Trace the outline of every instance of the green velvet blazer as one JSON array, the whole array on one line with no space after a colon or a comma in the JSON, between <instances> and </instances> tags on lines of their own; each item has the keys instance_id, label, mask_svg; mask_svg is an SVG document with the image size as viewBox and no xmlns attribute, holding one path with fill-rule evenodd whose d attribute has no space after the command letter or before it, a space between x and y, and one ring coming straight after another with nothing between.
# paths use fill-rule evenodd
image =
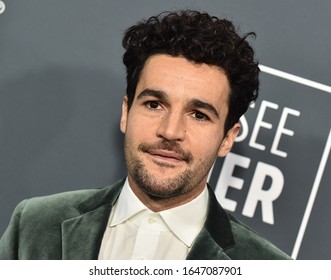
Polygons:
<instances>
[{"instance_id":1,"label":"green velvet blazer","mask_svg":"<svg viewBox=\"0 0 331 280\"><path fill-rule=\"evenodd\" d=\"M38 197L22 201L15 209L9 226L0 240L0 259L28 259L32 260L43 259L73 259L78 260L97 259L103 236L111 210L117 199L123 186L124 179L106 188L67 192L44 197ZM186 259L205 260L246 259L290 259L290 257L246 226L224 211L216 199L213 191L209 188L209 207L206 221L201 231L198 235Z\"/></svg>"}]
</instances>

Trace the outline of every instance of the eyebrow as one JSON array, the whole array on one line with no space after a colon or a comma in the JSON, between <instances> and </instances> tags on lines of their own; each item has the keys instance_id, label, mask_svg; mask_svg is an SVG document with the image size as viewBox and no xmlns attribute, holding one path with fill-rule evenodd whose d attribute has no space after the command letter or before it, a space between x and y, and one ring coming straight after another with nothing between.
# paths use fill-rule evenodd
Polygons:
<instances>
[{"instance_id":1,"label":"eyebrow","mask_svg":"<svg viewBox=\"0 0 331 280\"><path fill-rule=\"evenodd\" d=\"M188 103L188 107L191 107L199 109L203 109L208 111L214 115L215 117L219 118L219 114L215 107L211 104L207 102L205 102L199 99L190 99ZM167 93L161 90L157 90L148 88L142 91L137 97L137 99L140 99L144 97L154 97L161 100L165 100L167 96Z\"/></svg>"},{"instance_id":2,"label":"eyebrow","mask_svg":"<svg viewBox=\"0 0 331 280\"><path fill-rule=\"evenodd\" d=\"M158 90L147 88L148 89L144 89L137 97L137 99L140 99L144 97L154 97L162 100L165 99L166 95L167 95L164 91L160 90Z\"/></svg>"},{"instance_id":3,"label":"eyebrow","mask_svg":"<svg viewBox=\"0 0 331 280\"><path fill-rule=\"evenodd\" d=\"M198 99L193 99L189 101L189 106L191 106L198 109L204 109L208 111L214 115L215 117L219 118L219 114L215 107L209 103L202 101Z\"/></svg>"}]
</instances>

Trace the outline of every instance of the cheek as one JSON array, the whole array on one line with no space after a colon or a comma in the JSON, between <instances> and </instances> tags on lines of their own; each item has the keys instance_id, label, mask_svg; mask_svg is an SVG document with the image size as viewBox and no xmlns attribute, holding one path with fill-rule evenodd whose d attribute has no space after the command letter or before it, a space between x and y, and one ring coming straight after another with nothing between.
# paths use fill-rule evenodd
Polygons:
<instances>
[{"instance_id":1,"label":"cheek","mask_svg":"<svg viewBox=\"0 0 331 280\"><path fill-rule=\"evenodd\" d=\"M142 142L144 142L148 139L148 135L150 135L152 130L150 126L146 125L146 122L141 121L136 118L128 118L128 122L127 123L125 137L128 142L132 145L138 144Z\"/></svg>"},{"instance_id":2,"label":"cheek","mask_svg":"<svg viewBox=\"0 0 331 280\"><path fill-rule=\"evenodd\" d=\"M129 130L131 134L146 135L150 135L154 133L154 134L160 123L160 116L152 116L145 112L141 109L138 109L133 107L129 113L127 119L127 130Z\"/></svg>"},{"instance_id":3,"label":"cheek","mask_svg":"<svg viewBox=\"0 0 331 280\"><path fill-rule=\"evenodd\" d=\"M201 133L198 135L196 135L195 139L194 148L195 146L193 153L196 153L197 157L204 158L217 157L218 151L221 145L222 141L218 140L220 137L220 135L212 134L205 134Z\"/></svg>"}]
</instances>

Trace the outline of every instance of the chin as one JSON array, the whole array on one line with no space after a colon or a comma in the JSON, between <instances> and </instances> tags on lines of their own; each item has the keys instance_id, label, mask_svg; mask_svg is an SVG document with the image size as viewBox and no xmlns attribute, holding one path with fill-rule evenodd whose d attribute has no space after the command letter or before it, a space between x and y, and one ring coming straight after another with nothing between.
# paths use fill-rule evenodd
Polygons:
<instances>
[{"instance_id":1,"label":"chin","mask_svg":"<svg viewBox=\"0 0 331 280\"><path fill-rule=\"evenodd\" d=\"M185 193L181 188L172 189L164 188L155 188L146 187L148 188L144 188L143 190L148 196L154 200L170 199L173 198L177 197Z\"/></svg>"}]
</instances>

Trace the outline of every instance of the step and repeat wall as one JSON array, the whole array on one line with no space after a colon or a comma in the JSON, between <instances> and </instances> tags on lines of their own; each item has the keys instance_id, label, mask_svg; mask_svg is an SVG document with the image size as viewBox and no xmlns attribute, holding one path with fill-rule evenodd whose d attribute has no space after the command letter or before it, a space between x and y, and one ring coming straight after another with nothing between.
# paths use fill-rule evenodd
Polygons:
<instances>
[{"instance_id":1,"label":"step and repeat wall","mask_svg":"<svg viewBox=\"0 0 331 280\"><path fill-rule=\"evenodd\" d=\"M251 41L259 60L261 71L260 98L241 119L242 129L233 149L227 157L217 160L210 174L209 181L223 207L296 259L331 259L331 225L330 221L331 203L331 164L330 159L331 135L331 71L331 32L331 2L302 0L282 1L243 0L169 1L61 0L1 0L0 5L0 236L3 233L18 202L26 198L71 190L106 186L124 176L126 171L122 153L123 139L119 129L121 105L125 91L125 72L121 59L123 52L120 40L126 28L140 20L161 12L188 8L203 11L232 20L242 33L253 31L257 33L257 38Z\"/></svg>"}]
</instances>

